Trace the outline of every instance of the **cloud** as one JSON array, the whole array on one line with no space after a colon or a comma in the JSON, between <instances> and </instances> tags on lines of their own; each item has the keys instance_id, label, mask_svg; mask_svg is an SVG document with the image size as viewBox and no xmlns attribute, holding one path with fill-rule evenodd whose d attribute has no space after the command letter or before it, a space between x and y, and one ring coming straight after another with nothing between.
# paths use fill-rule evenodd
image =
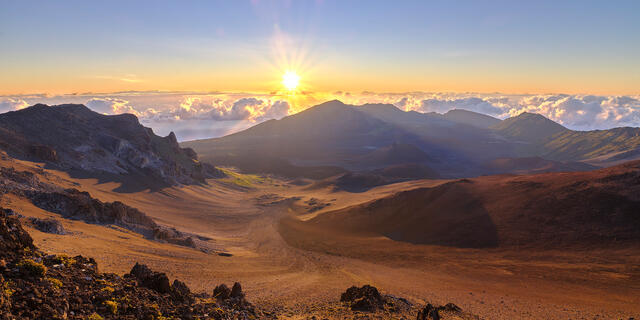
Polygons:
<instances>
[{"instance_id":1,"label":"cloud","mask_svg":"<svg viewBox=\"0 0 640 320\"><path fill-rule=\"evenodd\" d=\"M86 106L95 111L104 114L109 115L127 113L133 114L141 117L142 113L132 107L127 100L120 99L116 98L93 98L86 102Z\"/></svg>"},{"instance_id":2,"label":"cloud","mask_svg":"<svg viewBox=\"0 0 640 320\"><path fill-rule=\"evenodd\" d=\"M422 100L420 108L415 111L444 113L453 109L463 109L491 115L500 115L503 113L502 109L483 99L478 97L472 97L468 98L463 98L451 100L428 99Z\"/></svg>"},{"instance_id":3,"label":"cloud","mask_svg":"<svg viewBox=\"0 0 640 320\"><path fill-rule=\"evenodd\" d=\"M0 100L0 113L6 113L4 112L19 110L28 107L29 105L25 100L14 98L5 98L7 99Z\"/></svg>"},{"instance_id":4,"label":"cloud","mask_svg":"<svg viewBox=\"0 0 640 320\"><path fill-rule=\"evenodd\" d=\"M176 119L207 119L221 121L227 121L248 120L254 122L277 118L278 119L288 115L290 109L289 105L286 101L266 99L261 99L254 97L245 97L234 100L233 99L211 98L208 103L205 98L197 97L186 97L180 105L178 109L171 111L175 116Z\"/></svg>"},{"instance_id":5,"label":"cloud","mask_svg":"<svg viewBox=\"0 0 640 320\"><path fill-rule=\"evenodd\" d=\"M276 94L171 92L121 92L123 93L97 94L0 96L0 112L11 111L38 103L53 105L67 103L82 103L100 113L107 114L132 113L159 132L182 131L189 139L206 138L234 132L263 121L281 118L328 100L338 99L348 104L359 105L369 103L379 103L392 104L403 110L444 113L452 109L464 109L486 114L502 119L526 112L538 113L572 129L581 130L604 129L622 126L640 126L640 96L578 95L557 94L539 95L533 94L523 95L435 92L381 93L367 92L355 93L351 92L313 93L297 96L293 98Z\"/></svg>"},{"instance_id":6,"label":"cloud","mask_svg":"<svg viewBox=\"0 0 640 320\"><path fill-rule=\"evenodd\" d=\"M229 107L223 105L219 105L211 111L209 113L210 117L215 120L246 120L254 118L258 115L260 111L263 107L264 101L254 98L243 98L236 101Z\"/></svg>"},{"instance_id":7,"label":"cloud","mask_svg":"<svg viewBox=\"0 0 640 320\"><path fill-rule=\"evenodd\" d=\"M273 103L257 120L261 120L280 119L288 115L290 110L290 107L287 101L279 100Z\"/></svg>"},{"instance_id":8,"label":"cloud","mask_svg":"<svg viewBox=\"0 0 640 320\"><path fill-rule=\"evenodd\" d=\"M533 112L541 114L570 128L581 130L604 129L621 126L640 126L640 101L638 97L622 96L565 95L547 95L545 96L532 96L526 97L521 100L519 105L512 107L508 112L509 115L514 116L523 112Z\"/></svg>"}]
</instances>

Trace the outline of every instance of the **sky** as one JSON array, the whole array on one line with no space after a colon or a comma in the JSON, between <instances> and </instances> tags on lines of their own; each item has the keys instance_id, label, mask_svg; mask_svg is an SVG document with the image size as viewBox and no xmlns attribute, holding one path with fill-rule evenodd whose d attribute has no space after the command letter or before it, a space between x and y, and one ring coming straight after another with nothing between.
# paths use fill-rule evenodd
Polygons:
<instances>
[{"instance_id":1,"label":"sky","mask_svg":"<svg viewBox=\"0 0 640 320\"><path fill-rule=\"evenodd\" d=\"M14 110L33 103L83 103L107 113L132 112L162 133L171 127L200 127L179 121L193 120L203 127L201 134L183 134L184 139L222 134L268 119L291 114L328 99L338 98L352 103L386 101L407 110L427 110L465 107L503 118L526 109L539 112L574 129L594 129L625 125L637 126L640 89L640 1L265 1L261 0L245 1L28 1L0 0L0 112ZM300 84L292 91L282 85L282 75L291 70L300 76ZM171 126L158 125L157 121L172 121Z\"/></svg>"}]
</instances>

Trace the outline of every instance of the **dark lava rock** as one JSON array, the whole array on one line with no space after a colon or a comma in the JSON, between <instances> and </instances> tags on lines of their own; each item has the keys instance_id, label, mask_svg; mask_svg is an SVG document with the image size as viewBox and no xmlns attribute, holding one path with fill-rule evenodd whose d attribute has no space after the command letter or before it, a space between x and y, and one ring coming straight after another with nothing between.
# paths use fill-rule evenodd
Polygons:
<instances>
[{"instance_id":1,"label":"dark lava rock","mask_svg":"<svg viewBox=\"0 0 640 320\"><path fill-rule=\"evenodd\" d=\"M28 152L30 156L46 161L55 162L59 161L58 160L58 156L56 151L52 148L47 146L41 145L33 145L28 148Z\"/></svg>"},{"instance_id":2,"label":"dark lava rock","mask_svg":"<svg viewBox=\"0 0 640 320\"><path fill-rule=\"evenodd\" d=\"M36 206L42 209L59 214L66 218L79 219L91 223L117 224L132 229L148 229L151 233L151 229L158 228L154 221L144 213L135 208L130 207L118 201L112 202L103 202L94 198L87 192L83 192L76 189L70 188L62 191L48 192L43 192L35 191L28 193L29 197Z\"/></svg>"},{"instance_id":3,"label":"dark lava rock","mask_svg":"<svg viewBox=\"0 0 640 320\"><path fill-rule=\"evenodd\" d=\"M213 291L213 297L217 299L218 300L226 300L230 298L231 296L231 289L230 289L224 284L219 284Z\"/></svg>"},{"instance_id":4,"label":"dark lava rock","mask_svg":"<svg viewBox=\"0 0 640 320\"><path fill-rule=\"evenodd\" d=\"M62 235L66 234L65 230L61 222L55 219L47 219L31 218L30 221L37 230L47 233Z\"/></svg>"},{"instance_id":5,"label":"dark lava rock","mask_svg":"<svg viewBox=\"0 0 640 320\"><path fill-rule=\"evenodd\" d=\"M462 310L461 308L456 305L452 303L448 303L444 306L444 310L452 312L461 312Z\"/></svg>"},{"instance_id":6,"label":"dark lava rock","mask_svg":"<svg viewBox=\"0 0 640 320\"><path fill-rule=\"evenodd\" d=\"M423 309L423 310L419 311L417 316L417 320L440 320L440 316L438 310L439 309L435 307L431 304L427 304Z\"/></svg>"},{"instance_id":7,"label":"dark lava rock","mask_svg":"<svg viewBox=\"0 0 640 320\"><path fill-rule=\"evenodd\" d=\"M232 297L230 298L244 298L244 294L242 291L242 289L240 283L236 282L235 282L231 290L230 296Z\"/></svg>"},{"instance_id":8,"label":"dark lava rock","mask_svg":"<svg viewBox=\"0 0 640 320\"><path fill-rule=\"evenodd\" d=\"M30 236L22 227L19 220L17 218L8 216L9 210L0 207L0 258L4 259L7 258L12 258L20 255L27 249L31 250L35 249L32 238Z\"/></svg>"},{"instance_id":9,"label":"dark lava rock","mask_svg":"<svg viewBox=\"0 0 640 320\"><path fill-rule=\"evenodd\" d=\"M365 285L359 288L354 285L341 295L340 302L346 302L352 310L374 312L379 309L383 309L385 305L386 301L375 287L369 285Z\"/></svg>"},{"instance_id":10,"label":"dark lava rock","mask_svg":"<svg viewBox=\"0 0 640 320\"><path fill-rule=\"evenodd\" d=\"M456 305L452 303L448 303L444 306L440 306L436 307L429 303L422 310L418 312L417 320L441 320L440 312L443 311L449 313L461 313L462 309Z\"/></svg>"},{"instance_id":11,"label":"dark lava rock","mask_svg":"<svg viewBox=\"0 0 640 320\"><path fill-rule=\"evenodd\" d=\"M196 152L191 148L182 148L183 151L187 157L194 160L198 160L198 156Z\"/></svg>"},{"instance_id":12,"label":"dark lava rock","mask_svg":"<svg viewBox=\"0 0 640 320\"><path fill-rule=\"evenodd\" d=\"M190 290L187 285L183 282L176 279L171 287L171 292L172 296L176 299L184 302L193 301L193 298Z\"/></svg>"},{"instance_id":13,"label":"dark lava rock","mask_svg":"<svg viewBox=\"0 0 640 320\"><path fill-rule=\"evenodd\" d=\"M167 293L171 292L171 288L169 280L165 273L161 273L155 272L150 269L145 265L137 263L136 264L129 274L136 278L140 286L146 287L156 291L160 293Z\"/></svg>"}]
</instances>

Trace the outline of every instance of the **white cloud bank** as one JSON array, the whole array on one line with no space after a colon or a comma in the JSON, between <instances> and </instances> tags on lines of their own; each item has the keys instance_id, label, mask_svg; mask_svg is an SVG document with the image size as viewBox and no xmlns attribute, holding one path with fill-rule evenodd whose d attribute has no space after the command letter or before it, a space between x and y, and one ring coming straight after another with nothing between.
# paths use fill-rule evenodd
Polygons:
<instances>
[{"instance_id":1,"label":"white cloud bank","mask_svg":"<svg viewBox=\"0 0 640 320\"><path fill-rule=\"evenodd\" d=\"M139 117L142 123L153 128L157 133L165 135L174 130L180 140L188 140L215 137L235 132L269 119L279 119L293 113L293 108L284 96L264 94L185 93L130 92L98 95L26 96L0 96L0 112L16 110L38 103L54 104L69 103L82 103L99 113L108 114L130 113ZM605 129L623 126L640 126L640 96L606 96L551 94L547 95L521 95L458 93L425 93L383 94L365 92L357 94L338 92L330 94L318 94L305 105L297 104L295 110L301 110L326 100L337 99L349 104L380 103L393 104L404 110L444 113L452 109L464 109L490 115L502 119L525 112L539 113L572 129L579 130Z\"/></svg>"},{"instance_id":2,"label":"white cloud bank","mask_svg":"<svg viewBox=\"0 0 640 320\"><path fill-rule=\"evenodd\" d=\"M4 113L6 112L13 111L25 108L29 106L30 104L24 100L17 98L4 98L0 97L0 113Z\"/></svg>"}]
</instances>

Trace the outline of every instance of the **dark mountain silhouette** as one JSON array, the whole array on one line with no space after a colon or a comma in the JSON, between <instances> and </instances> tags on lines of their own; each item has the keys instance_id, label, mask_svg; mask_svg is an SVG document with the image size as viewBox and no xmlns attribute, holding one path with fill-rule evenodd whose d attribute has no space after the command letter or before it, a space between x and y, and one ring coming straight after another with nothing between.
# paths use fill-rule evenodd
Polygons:
<instances>
[{"instance_id":1,"label":"dark mountain silhouette","mask_svg":"<svg viewBox=\"0 0 640 320\"><path fill-rule=\"evenodd\" d=\"M280 120L270 120L238 133L220 138L192 141L181 144L196 149L203 159L214 161L215 163L230 164L228 160L232 158L236 160L237 166L250 172L258 168L271 172L293 171L289 166L320 167L343 167L352 159L359 157L376 149L390 145L398 141L406 142L419 141L419 137L399 127L369 115L352 106L334 100L315 106L297 114L286 117ZM337 171L328 169L326 177L334 175Z\"/></svg>"},{"instance_id":2,"label":"dark mountain silhouette","mask_svg":"<svg viewBox=\"0 0 640 320\"><path fill-rule=\"evenodd\" d=\"M372 167L405 163L413 163L419 160L424 160L437 167L440 172L451 173L468 167L469 156L465 153L480 154L482 146L493 146L487 140L494 140L489 130L454 123L437 116L427 115L415 112L404 112L391 105L366 105L359 107L346 105L339 101L334 100L316 106L294 115L278 120L271 120L260 124L241 132L220 138L183 142L182 146L195 148L204 160L209 160L215 163L232 164L224 161L234 157L239 168L252 170L259 167L267 172L282 172L283 165L278 165L272 168L265 168L264 162L275 163L274 159L287 162L287 166L340 167L355 171L368 170ZM394 144L399 145L414 145L412 150L394 149L400 153L396 155L384 148ZM395 160L406 158L406 162Z\"/></svg>"},{"instance_id":3,"label":"dark mountain silhouette","mask_svg":"<svg viewBox=\"0 0 640 320\"><path fill-rule=\"evenodd\" d=\"M384 104L367 104L355 108L358 110L410 133L419 139L412 141L396 141L400 143L412 143L419 147L435 158L444 160L449 163L454 162L458 168L453 170L441 167L440 170L450 171L459 174L461 167L470 167L470 160L483 158L497 154L507 156L506 150L503 145L498 144L499 140L495 136L491 130L451 120L440 114L434 113L421 113L414 111L403 111L392 105Z\"/></svg>"},{"instance_id":4,"label":"dark mountain silhouette","mask_svg":"<svg viewBox=\"0 0 640 320\"><path fill-rule=\"evenodd\" d=\"M379 147L391 144L396 140L401 140L406 137L408 133L387 123L364 114L352 107L345 105L338 101L329 101L294 115L278 120L267 121L241 132L221 138L202 140L185 143L183 145L201 148L201 157L216 156L226 153L241 153L249 151L260 152L266 155L316 161L330 161L340 155L348 155L355 149L367 150L365 146ZM214 148L207 148L210 144Z\"/></svg>"},{"instance_id":5,"label":"dark mountain silhouette","mask_svg":"<svg viewBox=\"0 0 640 320\"><path fill-rule=\"evenodd\" d=\"M69 171L77 175L116 179L120 177L139 177L153 185L158 184L170 185L180 183L184 184L201 183L208 177L216 176L221 173L210 164L203 164L198 161L196 153L192 149L180 147L173 132L166 137L156 136L152 130L141 125L135 115L127 114L108 116L93 112L85 106L72 104L53 106L39 104L21 110L0 114L0 147L13 157L44 162L56 168Z\"/></svg>"},{"instance_id":6,"label":"dark mountain silhouette","mask_svg":"<svg viewBox=\"0 0 640 320\"><path fill-rule=\"evenodd\" d=\"M335 100L324 103L283 119L264 122L246 130L225 137L186 142L182 146L195 148L204 160L235 166L250 172L274 173L297 177L306 176L303 168L313 168L313 178L325 178L335 175L340 169L363 173L388 166L419 164L432 169L444 178L470 177L501 172L521 173L587 170L599 165L614 164L640 157L640 128L620 128L590 131L572 131L541 115L526 113L501 121L491 117L464 110L453 110L445 114L406 112L388 104L367 104L355 107ZM591 165L584 165L576 162L585 162ZM395 144L396 148L388 149Z\"/></svg>"}]
</instances>

